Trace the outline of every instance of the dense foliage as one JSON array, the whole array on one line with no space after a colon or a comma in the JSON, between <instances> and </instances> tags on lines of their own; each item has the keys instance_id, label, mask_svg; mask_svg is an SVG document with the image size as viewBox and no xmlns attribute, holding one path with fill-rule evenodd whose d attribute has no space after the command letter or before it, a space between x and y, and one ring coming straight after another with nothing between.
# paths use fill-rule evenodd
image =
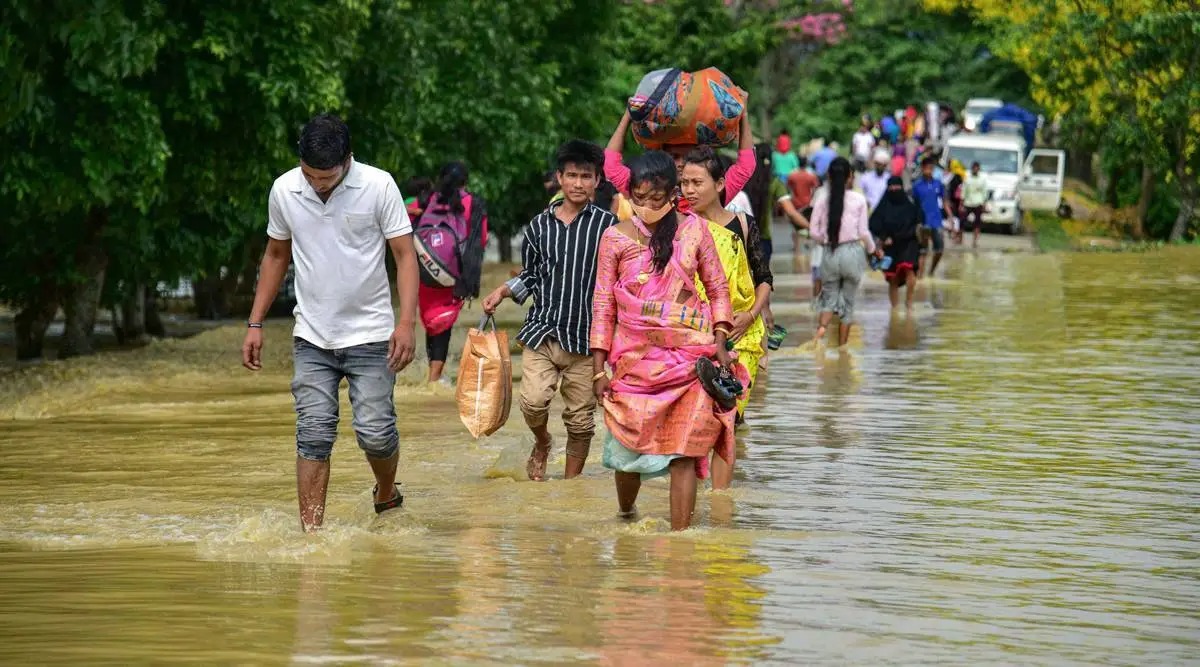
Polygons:
<instances>
[{"instance_id":1,"label":"dense foliage","mask_svg":"<svg viewBox=\"0 0 1200 667\"><path fill-rule=\"evenodd\" d=\"M968 12L995 31L995 49L1030 75L1032 97L1074 131L1074 145L1104 149L1104 167L1113 171L1114 200L1130 179L1121 176L1141 171L1141 218L1151 228L1134 232L1160 234L1179 240L1193 223L1200 190L1200 10L1192 0L924 0L929 9L952 13ZM1154 224L1155 198L1159 211L1174 209L1176 214L1168 226ZM1161 202L1163 194L1172 195L1174 206ZM1157 183L1160 197L1150 196Z\"/></svg>"},{"instance_id":2,"label":"dense foliage","mask_svg":"<svg viewBox=\"0 0 1200 667\"><path fill-rule=\"evenodd\" d=\"M875 117L912 104L920 109L933 100L960 110L971 97L994 97L1027 105L1029 78L1015 65L993 56L988 48L991 32L974 22L966 12L954 12L946 15L924 11L920 0L861 0L854 5L855 11L846 17L848 37L798 60L790 79L789 93L775 115L775 122L800 139L818 137L845 142L857 128L858 119L866 112Z\"/></svg>"},{"instance_id":3,"label":"dense foliage","mask_svg":"<svg viewBox=\"0 0 1200 667\"><path fill-rule=\"evenodd\" d=\"M147 286L184 277L194 280L199 315L230 316L253 286L264 240L264 202L273 178L295 164L294 141L301 123L318 111L338 111L350 122L357 157L397 176L433 175L445 160L464 159L471 167L471 187L487 196L492 227L502 238L511 235L545 202L540 180L557 143L571 136L606 140L636 82L651 68L718 66L748 90L760 135L785 125L797 136L848 137L859 115L937 99L959 107L968 97L990 95L1026 103L1031 92L1046 110L1063 111L1092 145L1143 147L1144 160L1194 203L1197 123L1195 17L1162 0L1136 0L1135 17L1115 0L1079 0L1077 12L1039 9L1045 3L948 0L527 0L273 0L256 4L227 0L95 0L83 6L63 0L0 0L0 80L7 98L0 110L0 206L0 301L16 309L18 356L40 356L46 327L61 307L67 320L61 354L87 353L98 309L116 307L127 334L139 335Z\"/></svg>"}]
</instances>

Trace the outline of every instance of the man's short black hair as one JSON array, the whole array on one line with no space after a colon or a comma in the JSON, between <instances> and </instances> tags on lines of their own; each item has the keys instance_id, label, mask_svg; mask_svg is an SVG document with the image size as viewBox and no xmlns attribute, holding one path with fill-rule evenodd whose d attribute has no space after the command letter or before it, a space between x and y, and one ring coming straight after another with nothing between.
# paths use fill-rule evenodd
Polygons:
<instances>
[{"instance_id":1,"label":"man's short black hair","mask_svg":"<svg viewBox=\"0 0 1200 667\"><path fill-rule=\"evenodd\" d=\"M802 156L798 156L798 168L803 169L807 167L808 163L808 157Z\"/></svg>"},{"instance_id":2,"label":"man's short black hair","mask_svg":"<svg viewBox=\"0 0 1200 667\"><path fill-rule=\"evenodd\" d=\"M602 173L604 161L604 152L596 143L578 139L573 139L565 142L559 146L556 155L556 163L557 171L561 173L569 163L579 166L592 165L597 175Z\"/></svg>"},{"instance_id":3,"label":"man's short black hair","mask_svg":"<svg viewBox=\"0 0 1200 667\"><path fill-rule=\"evenodd\" d=\"M928 165L931 166L936 165L937 160L932 156L927 156L922 159L920 164L922 168Z\"/></svg>"},{"instance_id":4,"label":"man's short black hair","mask_svg":"<svg viewBox=\"0 0 1200 667\"><path fill-rule=\"evenodd\" d=\"M976 161L972 163L971 167L972 169L981 167L981 164L977 161Z\"/></svg>"},{"instance_id":5,"label":"man's short black hair","mask_svg":"<svg viewBox=\"0 0 1200 667\"><path fill-rule=\"evenodd\" d=\"M334 114L326 113L313 117L302 129L298 145L300 159L309 166L316 169L331 169L345 162L351 154L350 131L345 122Z\"/></svg>"}]
</instances>

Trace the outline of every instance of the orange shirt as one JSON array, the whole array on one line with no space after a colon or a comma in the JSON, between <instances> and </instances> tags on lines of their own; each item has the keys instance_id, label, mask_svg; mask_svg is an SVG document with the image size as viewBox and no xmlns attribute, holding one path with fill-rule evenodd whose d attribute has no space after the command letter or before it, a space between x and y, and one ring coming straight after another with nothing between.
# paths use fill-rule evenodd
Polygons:
<instances>
[{"instance_id":1,"label":"orange shirt","mask_svg":"<svg viewBox=\"0 0 1200 667\"><path fill-rule=\"evenodd\" d=\"M792 197L793 204L797 210L802 210L810 205L814 191L819 187L820 183L816 175L804 169L800 169L792 172L787 179L787 185Z\"/></svg>"}]
</instances>

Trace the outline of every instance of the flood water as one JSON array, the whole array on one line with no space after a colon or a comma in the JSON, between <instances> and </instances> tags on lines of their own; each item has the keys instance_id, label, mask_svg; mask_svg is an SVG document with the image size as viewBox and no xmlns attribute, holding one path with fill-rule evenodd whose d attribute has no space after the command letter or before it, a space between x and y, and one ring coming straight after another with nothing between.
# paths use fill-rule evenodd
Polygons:
<instances>
[{"instance_id":1,"label":"flood water","mask_svg":"<svg viewBox=\"0 0 1200 667\"><path fill-rule=\"evenodd\" d=\"M397 391L406 510L376 520L370 507L371 476L353 441L347 404L333 466L327 530L312 538L298 533L293 482L294 442L287 326L268 326L266 371L254 376L239 367L239 326L140 349L10 373L0 399L0 663L395 664L729 664L1195 664L1200 653L1200 527L1200 251L1171 249L1137 254L956 253L946 259L947 275L922 287L913 316L892 315L877 273L859 300L865 326L845 354L799 351L800 332L811 331L807 283L780 257L777 318L794 332L752 402L733 495L700 494L696 530L669 534L665 482L647 484L636 524L618 521L611 476L599 466L599 437L583 480L518 483L527 438L519 410L497 436L474 443L459 425L451 389L419 387L424 365L405 374ZM552 424L560 439L551 472L561 477L563 431L555 410Z\"/></svg>"}]
</instances>

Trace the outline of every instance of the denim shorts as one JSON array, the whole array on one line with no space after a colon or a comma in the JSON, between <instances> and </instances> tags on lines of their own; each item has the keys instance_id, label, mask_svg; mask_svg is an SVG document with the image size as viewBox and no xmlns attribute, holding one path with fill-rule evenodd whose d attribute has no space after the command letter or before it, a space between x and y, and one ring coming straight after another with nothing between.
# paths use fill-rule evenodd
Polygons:
<instances>
[{"instance_id":1,"label":"denim shorts","mask_svg":"<svg viewBox=\"0 0 1200 667\"><path fill-rule=\"evenodd\" d=\"M341 349L326 350L297 337L294 341L294 375L291 386L297 414L297 454L306 460L323 461L329 460L336 437L339 418L339 384L344 377L348 381L350 402L353 414L353 425L359 447L371 458L389 458L397 452L399 439L396 427L396 415L393 396L395 376L389 369L387 361L388 341L363 344Z\"/></svg>"}]
</instances>

